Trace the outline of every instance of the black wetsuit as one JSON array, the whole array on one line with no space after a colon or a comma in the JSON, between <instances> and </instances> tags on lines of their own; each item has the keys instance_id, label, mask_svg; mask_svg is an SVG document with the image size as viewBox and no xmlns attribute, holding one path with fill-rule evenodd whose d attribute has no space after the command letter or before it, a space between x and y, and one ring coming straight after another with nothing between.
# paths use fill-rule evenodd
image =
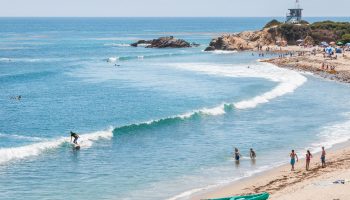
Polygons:
<instances>
[{"instance_id":1,"label":"black wetsuit","mask_svg":"<svg viewBox=\"0 0 350 200\"><path fill-rule=\"evenodd\" d=\"M73 143L77 144L77 141L79 137L79 135L75 133L71 132L71 137L74 137L74 139Z\"/></svg>"}]
</instances>

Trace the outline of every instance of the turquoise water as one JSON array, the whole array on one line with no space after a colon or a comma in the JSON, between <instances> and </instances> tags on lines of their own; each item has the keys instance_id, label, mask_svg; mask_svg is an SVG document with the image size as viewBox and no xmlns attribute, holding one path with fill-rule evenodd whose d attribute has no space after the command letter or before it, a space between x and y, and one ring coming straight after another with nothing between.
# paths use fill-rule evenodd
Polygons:
<instances>
[{"instance_id":1,"label":"turquoise water","mask_svg":"<svg viewBox=\"0 0 350 200\"><path fill-rule=\"evenodd\" d=\"M186 198L188 194L237 180L288 161L288 153L293 147L302 156L307 147L317 152L322 144L328 147L350 138L350 95L348 85L319 79L308 74L303 74L256 62L258 57L250 52L202 52L210 40L221 33L260 29L271 18L0 18L0 199L137 199L169 199ZM150 39L170 34L202 45L198 47L189 49L148 49L141 47L135 48L125 45L140 39ZM72 130L81 134L81 151L73 151L69 143L68 133ZM231 158L233 147L238 147L244 156L238 165ZM248 158L248 150L253 146L259 158L252 164ZM107 58L116 58L116 63L107 63ZM19 101L12 98L18 95L23 97ZM316 21L321 19L311 17L308 21ZM347 18L337 18L336 20L350 20Z\"/></svg>"}]
</instances>

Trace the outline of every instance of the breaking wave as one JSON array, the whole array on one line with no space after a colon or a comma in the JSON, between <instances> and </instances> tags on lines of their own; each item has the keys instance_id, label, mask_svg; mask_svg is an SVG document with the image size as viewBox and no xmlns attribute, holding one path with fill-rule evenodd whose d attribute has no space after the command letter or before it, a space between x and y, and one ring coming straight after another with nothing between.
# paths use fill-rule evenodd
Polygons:
<instances>
[{"instance_id":1,"label":"breaking wave","mask_svg":"<svg viewBox=\"0 0 350 200\"><path fill-rule=\"evenodd\" d=\"M233 106L238 109L244 109L253 108L261 104L266 103L273 99L295 91L299 87L307 81L306 77L302 76L300 73L293 71L287 69L279 68L271 64L265 63L259 63L247 66L218 65L207 64L193 63L186 63L184 64L176 64L175 67L180 68L184 70L189 70L207 74L212 75L231 77L242 77L263 78L267 79L271 81L280 83L276 87L269 91L253 98L234 103L227 104L227 106ZM217 109L222 108L222 104L221 106L211 109Z\"/></svg>"},{"instance_id":2,"label":"breaking wave","mask_svg":"<svg viewBox=\"0 0 350 200\"><path fill-rule=\"evenodd\" d=\"M46 151L57 148L70 143L70 137L62 137L55 139L36 143L18 147L8 148L0 148L0 164L2 164L14 160L23 159L29 157L36 156ZM93 142L102 139L111 139L113 136L113 129L111 128L105 131L99 131L92 133L84 134L80 135L80 145L84 148L88 148L92 146Z\"/></svg>"},{"instance_id":3,"label":"breaking wave","mask_svg":"<svg viewBox=\"0 0 350 200\"><path fill-rule=\"evenodd\" d=\"M279 68L269 64L258 64L247 67L240 67L228 65L216 66L205 64L188 63L186 64L177 64L176 67L186 70L190 70L202 73L213 75L233 77L256 77L265 78L279 83L276 87L269 91L253 98L237 102L229 103L222 103L217 106L209 108L203 108L182 114L172 116L160 119L154 120L122 126L112 129L81 135L80 144L83 148L88 148L92 146L93 142L99 139L111 139L113 135L132 131L138 129L147 128L179 122L187 119L204 116L216 116L225 114L227 110L238 109L244 109L253 108L261 104L266 103L273 99L286 94L291 93L300 86L308 79L296 72ZM69 138L64 137L53 140L40 142L24 146L11 148L6 148L0 149L0 164L6 162L16 159L21 159L32 156L38 155L48 150L60 147L66 143L69 144Z\"/></svg>"}]
</instances>

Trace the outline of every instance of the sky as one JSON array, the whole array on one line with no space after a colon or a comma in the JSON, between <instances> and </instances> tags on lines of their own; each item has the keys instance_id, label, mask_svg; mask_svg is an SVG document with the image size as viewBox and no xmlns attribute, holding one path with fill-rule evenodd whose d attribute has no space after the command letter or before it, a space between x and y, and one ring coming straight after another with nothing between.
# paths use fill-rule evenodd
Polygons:
<instances>
[{"instance_id":1,"label":"sky","mask_svg":"<svg viewBox=\"0 0 350 200\"><path fill-rule=\"evenodd\" d=\"M285 16L288 8L294 7L294 0L0 0L0 17L258 17ZM300 0L304 12L304 16L350 16L350 0Z\"/></svg>"}]
</instances>

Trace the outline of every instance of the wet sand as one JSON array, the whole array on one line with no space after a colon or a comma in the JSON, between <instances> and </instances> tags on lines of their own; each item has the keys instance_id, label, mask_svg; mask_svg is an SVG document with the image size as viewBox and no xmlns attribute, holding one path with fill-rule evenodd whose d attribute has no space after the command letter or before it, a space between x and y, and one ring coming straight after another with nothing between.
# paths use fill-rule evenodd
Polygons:
<instances>
[{"instance_id":1,"label":"wet sand","mask_svg":"<svg viewBox=\"0 0 350 200\"><path fill-rule=\"evenodd\" d=\"M327 164L326 168L321 168L320 154L313 155L310 166L310 170L306 172L305 165L305 159L301 159L296 164L295 171L291 171L291 166L288 164L275 168L257 175L228 185L223 187L217 188L193 196L190 198L195 200L202 199L215 198L264 192L269 192L271 195L269 199L274 200L312 200L316 199L321 200L334 200L332 199L346 200L350 199L350 171L350 147L344 147L350 144L348 141L341 148L337 150L334 148L326 150L327 152ZM333 182L340 179L345 180L345 184L334 184ZM305 152L297 152L299 156L304 155Z\"/></svg>"}]
</instances>

